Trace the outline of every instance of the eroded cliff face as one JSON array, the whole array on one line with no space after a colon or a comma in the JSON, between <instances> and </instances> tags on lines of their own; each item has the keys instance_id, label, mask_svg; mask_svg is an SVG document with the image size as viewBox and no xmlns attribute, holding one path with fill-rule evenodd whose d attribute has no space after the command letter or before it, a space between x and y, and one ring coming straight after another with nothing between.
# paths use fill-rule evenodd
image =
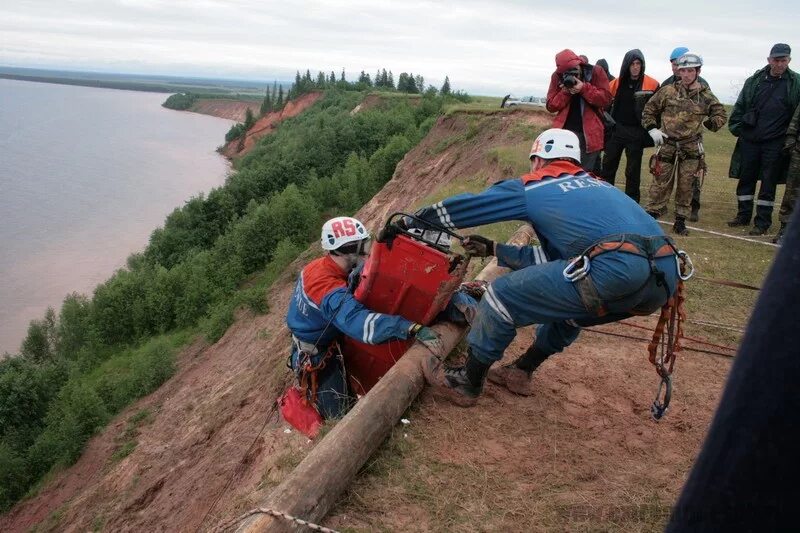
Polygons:
<instances>
[{"instance_id":1,"label":"eroded cliff face","mask_svg":"<svg viewBox=\"0 0 800 533\"><path fill-rule=\"evenodd\" d=\"M210 99L200 98L187 111L209 115L238 122L244 122L248 108L255 116L259 115L261 102L255 101L246 101L230 99Z\"/></svg>"},{"instance_id":2,"label":"eroded cliff face","mask_svg":"<svg viewBox=\"0 0 800 533\"><path fill-rule=\"evenodd\" d=\"M244 138L236 139L225 144L221 151L221 153L230 159L244 155L251 150L258 140L273 131L281 121L298 115L313 104L322 97L323 93L319 92L315 92L306 94L298 98L288 101L281 111L270 112L257 120L253 126L249 129Z\"/></svg>"}]
</instances>

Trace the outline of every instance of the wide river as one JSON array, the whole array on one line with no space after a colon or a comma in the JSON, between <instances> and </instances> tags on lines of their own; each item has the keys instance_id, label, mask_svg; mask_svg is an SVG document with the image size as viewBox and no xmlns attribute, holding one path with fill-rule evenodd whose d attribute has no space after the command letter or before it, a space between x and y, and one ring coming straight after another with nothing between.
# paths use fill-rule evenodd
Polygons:
<instances>
[{"instance_id":1,"label":"wide river","mask_svg":"<svg viewBox=\"0 0 800 533\"><path fill-rule=\"evenodd\" d=\"M64 297L72 291L91 295L94 287L125 265L126 257L146 247L150 233L164 222L164 217L191 197L223 184L230 165L215 151L233 122L223 119L161 108L165 94L90 88L0 79L0 352L17 353L30 319L41 318L49 305L58 312Z\"/></svg>"}]
</instances>

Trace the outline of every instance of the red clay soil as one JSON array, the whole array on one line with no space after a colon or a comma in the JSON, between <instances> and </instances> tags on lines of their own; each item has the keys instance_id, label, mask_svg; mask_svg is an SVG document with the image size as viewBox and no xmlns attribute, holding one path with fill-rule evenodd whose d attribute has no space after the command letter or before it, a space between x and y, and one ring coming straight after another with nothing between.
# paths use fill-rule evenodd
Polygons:
<instances>
[{"instance_id":1,"label":"red clay soil","mask_svg":"<svg viewBox=\"0 0 800 533\"><path fill-rule=\"evenodd\" d=\"M313 248L285 271L267 294L270 313L258 316L243 313L220 341L210 347L198 342L181 353L177 374L153 394L133 404L90 442L78 463L56 475L40 492L0 517L0 532L25 531L36 525L60 531L206 531L256 506L314 445L294 431L288 433L275 408L275 401L292 378L284 365L290 344L284 319L294 280L300 268L320 250ZM674 410L662 424L651 424L646 416L656 377L643 355L644 346L586 333L576 347L546 363L537 376L537 394L530 398L517 398L491 385L478 407L469 412L434 403L426 394L416 408L408 437L420 451L397 456L408 475L430 472L428 483L443 495L456 491L457 515L467 515L473 507L484 513L487 506L502 505L502 494L526 495L526 510L501 512L495 522L499 529L523 529L518 524L531 523L542 498L567 505L605 502L634 495L645 482L671 502L695 455L717 399L729 362L691 354L679 362ZM543 128L550 124L548 115L520 111L440 118L427 137L404 157L391 181L356 215L375 229L390 212L409 209L415 202L456 178L475 176L490 182L507 176L489 150L530 140L521 123ZM388 477L370 476L369 470L329 520L330 524L368 529L401 527L418 530L466 527L467 519L454 522L423 500L416 501L414 491ZM135 450L119 461L111 459L129 417L143 409L153 412L150 421L140 427ZM475 486L485 487L475 502L459 499L459 486L448 487L447 468L469 468L480 474ZM447 144L447 140L468 131L477 132L469 141Z\"/></svg>"},{"instance_id":2,"label":"red clay soil","mask_svg":"<svg viewBox=\"0 0 800 533\"><path fill-rule=\"evenodd\" d=\"M323 93L317 92L306 94L298 98L288 101L281 111L271 112L258 119L255 123L248 131L244 139L237 139L226 144L222 150L223 155L231 159L237 157L244 155L253 148L260 138L272 132L280 122L288 118L296 116L312 105L321 98Z\"/></svg>"},{"instance_id":3,"label":"red clay soil","mask_svg":"<svg viewBox=\"0 0 800 533\"><path fill-rule=\"evenodd\" d=\"M192 112L209 115L239 122L245 122L246 113L248 109L257 117L260 112L261 101L246 101L231 99L214 99L200 98L194 102L194 104L187 110Z\"/></svg>"}]
</instances>

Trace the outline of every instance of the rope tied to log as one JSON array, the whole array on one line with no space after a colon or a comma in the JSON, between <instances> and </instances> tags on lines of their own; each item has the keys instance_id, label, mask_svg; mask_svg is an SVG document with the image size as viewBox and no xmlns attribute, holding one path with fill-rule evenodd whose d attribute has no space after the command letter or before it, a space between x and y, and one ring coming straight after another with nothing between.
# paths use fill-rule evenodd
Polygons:
<instances>
[{"instance_id":1,"label":"rope tied to log","mask_svg":"<svg viewBox=\"0 0 800 533\"><path fill-rule=\"evenodd\" d=\"M258 514L266 514L278 518L293 522L306 527L314 531L318 531L324 533L341 533L336 530L324 527L319 525L282 512L267 508L255 508L228 522L218 527L213 531L216 533L222 533L249 517Z\"/></svg>"}]
</instances>

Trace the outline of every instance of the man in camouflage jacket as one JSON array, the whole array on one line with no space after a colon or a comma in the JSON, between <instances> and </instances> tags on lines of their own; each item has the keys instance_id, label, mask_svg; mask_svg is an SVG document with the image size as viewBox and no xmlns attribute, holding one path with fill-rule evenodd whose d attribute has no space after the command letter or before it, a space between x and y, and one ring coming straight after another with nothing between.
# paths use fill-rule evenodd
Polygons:
<instances>
[{"instance_id":1,"label":"man in camouflage jacket","mask_svg":"<svg viewBox=\"0 0 800 533\"><path fill-rule=\"evenodd\" d=\"M649 192L649 199L646 209L655 219L666 213L668 200L675 182L675 221L672 232L682 235L689 235L684 221L690 213L693 183L699 188L706 170L702 140L702 126L716 132L725 125L727 118L725 109L708 87L701 84L698 79L702 60L697 54L687 53L678 59L678 73L682 82L663 87L646 103L642 116L642 125L648 132L658 148L650 160L650 170L654 177Z\"/></svg>"},{"instance_id":2,"label":"man in camouflage jacket","mask_svg":"<svg viewBox=\"0 0 800 533\"><path fill-rule=\"evenodd\" d=\"M773 242L777 244L782 244L783 236L787 225L791 216L798 197L798 189L800 189L800 143L798 143L798 137L800 134L800 105L798 105L793 115L788 128L784 144L783 150L790 154L790 160L788 172L786 179L786 187L780 209L779 216L780 224L780 229Z\"/></svg>"}]
</instances>

